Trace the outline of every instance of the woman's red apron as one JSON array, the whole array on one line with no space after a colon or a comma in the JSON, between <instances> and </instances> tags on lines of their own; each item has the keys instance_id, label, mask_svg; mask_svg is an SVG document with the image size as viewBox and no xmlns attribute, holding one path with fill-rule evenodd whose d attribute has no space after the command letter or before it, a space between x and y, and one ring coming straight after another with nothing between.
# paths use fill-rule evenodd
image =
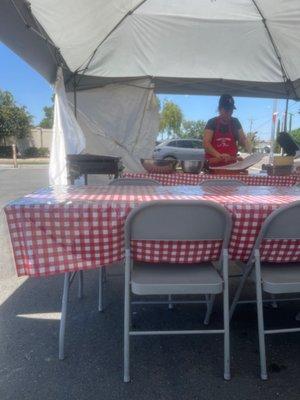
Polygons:
<instances>
[{"instance_id":1,"label":"woman's red apron","mask_svg":"<svg viewBox=\"0 0 300 400\"><path fill-rule=\"evenodd\" d=\"M214 166L215 165L221 166L230 164L236 161L237 157L238 148L237 147L236 140L234 134L234 130L233 126L232 121L230 121L227 132L225 133L221 131L221 124L220 117L217 117L216 122L216 127L213 136L211 144L214 148L216 150L221 154L225 153L231 156L232 158L231 160L227 161L214 162ZM206 160L214 159L216 157L206 152L205 156Z\"/></svg>"}]
</instances>

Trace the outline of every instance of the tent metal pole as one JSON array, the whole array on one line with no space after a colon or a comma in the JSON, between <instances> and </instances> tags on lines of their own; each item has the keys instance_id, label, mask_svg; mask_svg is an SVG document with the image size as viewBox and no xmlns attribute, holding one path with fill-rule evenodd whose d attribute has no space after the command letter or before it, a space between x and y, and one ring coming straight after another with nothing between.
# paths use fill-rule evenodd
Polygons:
<instances>
[{"instance_id":1,"label":"tent metal pole","mask_svg":"<svg viewBox=\"0 0 300 400\"><path fill-rule=\"evenodd\" d=\"M287 124L288 112L289 104L289 100L287 97L286 102L285 112L284 125L284 132L287 132Z\"/></svg>"},{"instance_id":2,"label":"tent metal pole","mask_svg":"<svg viewBox=\"0 0 300 400\"><path fill-rule=\"evenodd\" d=\"M262 19L262 22L265 28L271 43L276 56L280 65L281 70L284 83L286 85L287 93L288 98L289 96L289 88L291 88L296 98L298 97L297 94L296 90L284 66L281 54L280 53L278 47L277 47L271 32L268 26L267 21L256 1L257 0L251 0L254 5L257 11Z\"/></svg>"},{"instance_id":3,"label":"tent metal pole","mask_svg":"<svg viewBox=\"0 0 300 400\"><path fill-rule=\"evenodd\" d=\"M31 30L33 32L45 42L53 59L57 65L68 71L69 70L66 66L66 63L59 50L59 49L50 38L44 31L39 22L35 17L31 10L29 2L25 3L27 11L35 23L37 28L33 27L27 20L17 5L16 6L15 0L10 0L17 13L27 29Z\"/></svg>"},{"instance_id":4,"label":"tent metal pole","mask_svg":"<svg viewBox=\"0 0 300 400\"><path fill-rule=\"evenodd\" d=\"M74 73L73 76L73 86L74 102L74 113L76 120L77 118L77 94L76 77L76 73Z\"/></svg>"},{"instance_id":5,"label":"tent metal pole","mask_svg":"<svg viewBox=\"0 0 300 400\"><path fill-rule=\"evenodd\" d=\"M270 146L269 164L273 164L274 154L274 143L276 127L277 111L277 107L278 101L279 100L275 99L273 101L273 105L272 122Z\"/></svg>"}]
</instances>

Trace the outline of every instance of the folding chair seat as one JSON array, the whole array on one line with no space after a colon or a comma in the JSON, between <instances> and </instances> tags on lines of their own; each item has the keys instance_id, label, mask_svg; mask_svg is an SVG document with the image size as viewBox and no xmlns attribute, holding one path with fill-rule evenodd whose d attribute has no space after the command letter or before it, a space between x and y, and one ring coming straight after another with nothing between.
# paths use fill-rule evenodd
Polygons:
<instances>
[{"instance_id":1,"label":"folding chair seat","mask_svg":"<svg viewBox=\"0 0 300 400\"><path fill-rule=\"evenodd\" d=\"M168 264L136 263L131 275L131 286L133 294L142 295L176 295L183 294L187 295L194 294L218 294L223 292L223 283L222 279L212 263L201 263L201 267L197 264L189 264L185 265L175 264Z\"/></svg>"},{"instance_id":2,"label":"folding chair seat","mask_svg":"<svg viewBox=\"0 0 300 400\"><path fill-rule=\"evenodd\" d=\"M281 264L261 263L261 277L262 287L263 291L272 294L281 294L296 293L300 293L300 263L279 263Z\"/></svg>"}]
</instances>

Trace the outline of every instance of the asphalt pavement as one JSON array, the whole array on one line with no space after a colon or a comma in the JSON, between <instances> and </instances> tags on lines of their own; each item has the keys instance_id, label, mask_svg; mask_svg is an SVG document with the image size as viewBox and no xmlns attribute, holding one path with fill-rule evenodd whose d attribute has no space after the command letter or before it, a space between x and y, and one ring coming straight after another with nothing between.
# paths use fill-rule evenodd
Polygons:
<instances>
[{"instance_id":1,"label":"asphalt pavement","mask_svg":"<svg viewBox=\"0 0 300 400\"><path fill-rule=\"evenodd\" d=\"M77 280L71 288L66 333L66 357L64 361L58 361L58 334L62 288L62 276L36 279L17 278L14 272L4 216L2 212L0 224L0 344L0 400L92 400L96 399L107 400L123 399L127 400L229 400L276 399L295 400L300 398L300 334L270 335L267 339L267 350L270 379L266 383L259 380L259 364L256 325L256 314L254 305L245 305L238 308L231 325L232 380L228 382L223 381L223 348L222 337L213 335L164 337L154 336L133 338L131 364L132 383L126 384L122 383L123 273L122 264L110 266L108 270L108 279L105 285L105 310L102 314L97 311L97 271L84 272L84 296L82 300L77 299ZM164 305L148 305L134 308L133 325L140 329L196 329L203 328L204 308L200 305L179 305L170 310ZM0 203L1 207L9 201L33 190L47 185L47 170L43 168L21 169L0 169ZM296 326L295 316L300 304L290 303L275 309L266 306L265 312L267 327ZM221 299L219 297L211 321L211 329L219 327L222 319ZM253 297L254 293L253 287L250 283L244 296ZM232 280L231 293L237 283Z\"/></svg>"}]
</instances>

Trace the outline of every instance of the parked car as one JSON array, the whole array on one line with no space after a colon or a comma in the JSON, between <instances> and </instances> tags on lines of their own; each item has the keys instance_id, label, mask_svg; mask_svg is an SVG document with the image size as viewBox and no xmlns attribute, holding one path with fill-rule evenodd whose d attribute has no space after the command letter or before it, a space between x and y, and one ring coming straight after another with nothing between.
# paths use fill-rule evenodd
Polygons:
<instances>
[{"instance_id":1,"label":"parked car","mask_svg":"<svg viewBox=\"0 0 300 400\"><path fill-rule=\"evenodd\" d=\"M204 152L202 140L198 139L172 139L163 142L155 147L153 153L153 158L157 160L169 159L178 160L200 160L204 158Z\"/></svg>"}]
</instances>

